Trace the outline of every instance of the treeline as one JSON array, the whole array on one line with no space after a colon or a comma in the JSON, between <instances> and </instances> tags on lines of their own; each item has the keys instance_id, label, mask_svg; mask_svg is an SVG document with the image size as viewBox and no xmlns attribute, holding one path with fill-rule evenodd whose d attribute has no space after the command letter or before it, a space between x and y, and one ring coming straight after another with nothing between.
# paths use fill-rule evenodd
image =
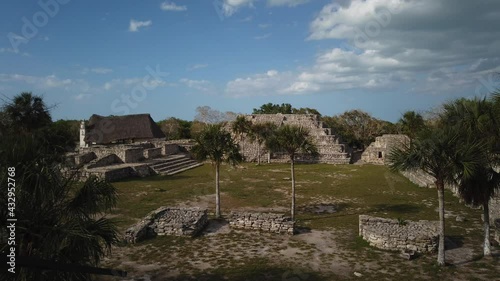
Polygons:
<instances>
[{"instance_id":1,"label":"treeline","mask_svg":"<svg viewBox=\"0 0 500 281\"><path fill-rule=\"evenodd\" d=\"M325 127L332 128L333 133L339 136L353 148L363 149L374 141L375 137L385 134L395 134L402 133L411 136L420 128L424 126L425 121L421 114L411 111L406 112L397 123L392 123L388 121L377 119L366 112L361 110L350 110L338 115L330 116L323 115L316 109L307 107L299 108L295 108L291 104L285 103L279 104L267 103L258 108L253 109L252 114L314 114L319 116ZM232 112L222 112L206 106L196 108L196 115L194 121L188 121L173 117L162 120L157 123L165 134L168 140L185 139L193 138L200 133L205 124L215 124L223 122L234 121L239 114Z\"/></svg>"}]
</instances>

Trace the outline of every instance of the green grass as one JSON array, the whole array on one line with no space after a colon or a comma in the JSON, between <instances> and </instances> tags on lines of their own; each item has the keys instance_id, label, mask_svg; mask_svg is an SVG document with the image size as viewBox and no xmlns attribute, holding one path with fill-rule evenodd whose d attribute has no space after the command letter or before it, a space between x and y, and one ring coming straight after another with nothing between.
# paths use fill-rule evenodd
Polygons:
<instances>
[{"instance_id":1,"label":"green grass","mask_svg":"<svg viewBox=\"0 0 500 281\"><path fill-rule=\"evenodd\" d=\"M338 253L320 253L319 246L303 241L296 237L285 243L279 235L232 232L211 237L184 238L160 237L135 245L121 247L128 250L127 258L138 263L156 263L164 265L163 270L178 270L177 280L240 280L331 280L357 278L350 275L338 275L328 262L330 259L343 261L355 270L367 271L367 263L376 268L363 277L371 280L394 279L395 275L416 279L420 275L447 280L454 280L457 274L468 279L494 276L498 266L498 258L474 260L465 265L440 268L435 265L435 255L423 255L415 261L403 261L394 253L375 249L358 236L358 215L363 214L405 220L437 220L437 193L435 189L419 188L400 175L390 172L385 166L365 165L296 165L297 205L334 204L338 211L332 214L316 214L299 211L296 222L300 228L336 233L334 242L339 249ZM207 165L172 176L159 176L113 183L119 192L119 202L113 213L120 229L124 230L151 211L161 206L173 206L190 202L195 205L199 202L206 202L211 213L214 209L214 167ZM260 166L245 164L238 169L223 165L221 172L222 211L224 215L232 210L244 208L248 209L279 208L288 213L290 205L290 166L285 164L265 164ZM454 215L446 221L446 235L458 244L475 245L475 255L481 252L482 229L480 225L481 210L470 209L459 202L457 198L447 191L445 207L449 214L466 216L467 222L456 222ZM246 250L256 252L265 245L274 253L295 249L299 262L288 259L269 259L256 255L244 261L231 259L231 253ZM306 262L318 257L322 266L321 270L309 268ZM197 260L211 265L209 269L203 270L185 260ZM292 276L297 269L309 279ZM119 266L119 261L110 261L111 265ZM400 271L398 264L409 267ZM289 279L282 276L291 271ZM482 275L472 274L480 269ZM393 268L389 272L383 268ZM157 271L151 276L159 276Z\"/></svg>"}]
</instances>

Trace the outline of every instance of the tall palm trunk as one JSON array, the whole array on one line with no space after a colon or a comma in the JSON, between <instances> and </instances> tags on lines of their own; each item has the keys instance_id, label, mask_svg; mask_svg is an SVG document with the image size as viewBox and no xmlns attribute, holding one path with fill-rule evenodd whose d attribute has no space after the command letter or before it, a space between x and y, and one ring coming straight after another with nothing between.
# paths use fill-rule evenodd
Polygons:
<instances>
[{"instance_id":1,"label":"tall palm trunk","mask_svg":"<svg viewBox=\"0 0 500 281\"><path fill-rule=\"evenodd\" d=\"M438 260L437 258L438 265L443 266L445 265L445 220L444 197L444 184L441 180L436 183L438 193L439 211L439 233L438 256Z\"/></svg>"},{"instance_id":2,"label":"tall palm trunk","mask_svg":"<svg viewBox=\"0 0 500 281\"><path fill-rule=\"evenodd\" d=\"M261 163L261 158L260 151L261 143L259 142L257 142L258 146L258 157L257 155L258 161L258 165L262 164Z\"/></svg>"},{"instance_id":3,"label":"tall palm trunk","mask_svg":"<svg viewBox=\"0 0 500 281\"><path fill-rule=\"evenodd\" d=\"M484 229L484 244L483 255L486 256L491 256L491 246L489 238L490 238L490 232L489 213L489 199L488 202L487 202L483 204L484 220L484 225L483 223Z\"/></svg>"},{"instance_id":4,"label":"tall palm trunk","mask_svg":"<svg viewBox=\"0 0 500 281\"><path fill-rule=\"evenodd\" d=\"M219 170L220 164L218 163L216 163L216 218L219 219L221 215L220 210L220 196L219 179Z\"/></svg>"},{"instance_id":5,"label":"tall palm trunk","mask_svg":"<svg viewBox=\"0 0 500 281\"><path fill-rule=\"evenodd\" d=\"M292 194L291 213L291 218L293 222L295 219L295 181L294 164L294 160L292 155L291 160L291 172L292 190Z\"/></svg>"}]
</instances>

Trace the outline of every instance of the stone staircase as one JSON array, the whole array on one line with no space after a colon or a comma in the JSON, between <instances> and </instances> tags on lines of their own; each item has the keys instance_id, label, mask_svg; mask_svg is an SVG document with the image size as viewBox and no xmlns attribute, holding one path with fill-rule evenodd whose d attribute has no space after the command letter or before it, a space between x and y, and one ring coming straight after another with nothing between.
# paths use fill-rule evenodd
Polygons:
<instances>
[{"instance_id":1,"label":"stone staircase","mask_svg":"<svg viewBox=\"0 0 500 281\"><path fill-rule=\"evenodd\" d=\"M187 155L183 154L176 154L174 155L170 155L166 157L155 159L148 164L149 167L154 170L157 174L164 175L172 175L203 165L203 164L191 159Z\"/></svg>"}]
</instances>

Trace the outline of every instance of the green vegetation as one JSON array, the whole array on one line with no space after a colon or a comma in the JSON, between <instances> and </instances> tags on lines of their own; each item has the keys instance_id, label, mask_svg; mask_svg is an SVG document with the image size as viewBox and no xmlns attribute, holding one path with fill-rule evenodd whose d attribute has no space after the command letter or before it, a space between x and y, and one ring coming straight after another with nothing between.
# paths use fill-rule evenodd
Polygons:
<instances>
[{"instance_id":1,"label":"green vegetation","mask_svg":"<svg viewBox=\"0 0 500 281\"><path fill-rule=\"evenodd\" d=\"M201 236L193 239L189 238L158 237L140 244L125 246L114 250L117 254L123 252L125 256L133 255L136 265L159 264L158 271L153 275L160 279L161 274L175 269L180 275L179 280L221 280L223 276L231 280L244 280L245 275L262 280L281 280L283 274L289 272L290 276L297 269L314 277L305 280L354 280L353 271L358 271L371 280L410 278L417 280L451 280L458 275L468 278L493 276L498 268L498 257L488 260L474 260L464 257L464 264L440 269L435 266L435 254L424 255L411 262L402 261L398 254L372 248L358 236L358 215L365 214L390 218L403 218L407 220L438 220L436 193L435 189L419 188L397 173L391 173L387 167L371 165L356 166L352 165L298 164L297 169L297 218L299 230L307 232L290 238L271 234L233 231L212 236ZM208 207L212 213L215 208L213 183L214 175L211 166L207 165L173 176L160 176L114 183L121 198L113 213L121 229L125 229L157 207L180 205ZM283 213L287 213L291 196L290 187L290 166L286 164L269 164L258 166L244 163L239 169L226 165L221 166L220 180L224 185L221 195L223 203L222 210L225 214L232 210L272 210ZM480 210L468 208L449 192L445 191L447 213L467 217L467 223L460 223L451 218L446 221L447 237L456 243L473 248L474 257L481 253ZM308 211L305 207L322 203L335 205L337 212L331 214L316 214ZM322 233L324 243L304 240L308 231ZM113 258L108 266L120 268L120 258ZM317 260L320 267L311 266L308 262ZM199 270L199 263L207 264L207 269ZM258 254L263 249L268 249L269 254ZM282 253L295 253L288 259ZM137 269L132 266L127 269L132 273ZM327 247L335 247L335 250L325 251ZM270 271L268 276L260 273ZM485 268L478 272L477 267Z\"/></svg>"}]
</instances>

